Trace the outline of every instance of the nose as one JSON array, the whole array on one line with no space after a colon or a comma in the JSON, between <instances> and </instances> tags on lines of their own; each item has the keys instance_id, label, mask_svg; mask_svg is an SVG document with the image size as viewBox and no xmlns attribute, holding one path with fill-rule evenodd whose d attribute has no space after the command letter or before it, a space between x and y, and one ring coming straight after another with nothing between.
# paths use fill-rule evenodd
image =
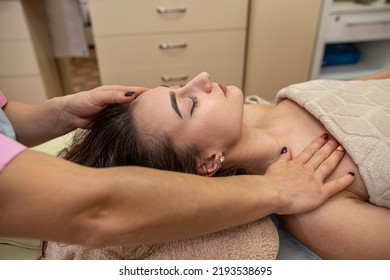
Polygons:
<instances>
[{"instance_id":1,"label":"nose","mask_svg":"<svg viewBox=\"0 0 390 280\"><path fill-rule=\"evenodd\" d=\"M203 92L210 93L212 89L211 78L209 73L205 72L202 72L196 76L190 81L185 85L186 90L193 91L197 91L197 92L201 91Z\"/></svg>"}]
</instances>

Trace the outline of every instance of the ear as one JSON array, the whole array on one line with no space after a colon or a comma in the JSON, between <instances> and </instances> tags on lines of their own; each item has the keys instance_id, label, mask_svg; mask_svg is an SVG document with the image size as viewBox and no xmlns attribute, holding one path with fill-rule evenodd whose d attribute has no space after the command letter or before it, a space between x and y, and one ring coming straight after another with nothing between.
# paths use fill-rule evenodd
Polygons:
<instances>
[{"instance_id":1,"label":"ear","mask_svg":"<svg viewBox=\"0 0 390 280\"><path fill-rule=\"evenodd\" d=\"M218 156L214 154L210 157L204 160L199 166L197 170L198 175L206 176L210 177L212 176L217 172L221 165L221 163Z\"/></svg>"}]
</instances>

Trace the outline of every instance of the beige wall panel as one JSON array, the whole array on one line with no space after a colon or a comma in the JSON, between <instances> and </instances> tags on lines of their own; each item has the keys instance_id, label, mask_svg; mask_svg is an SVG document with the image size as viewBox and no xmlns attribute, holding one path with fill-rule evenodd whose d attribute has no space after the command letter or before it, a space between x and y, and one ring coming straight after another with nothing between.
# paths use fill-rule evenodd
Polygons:
<instances>
[{"instance_id":1,"label":"beige wall panel","mask_svg":"<svg viewBox=\"0 0 390 280\"><path fill-rule=\"evenodd\" d=\"M0 41L0 76L16 75L35 74L39 73L39 68L31 42L27 41L18 41L11 40L7 41Z\"/></svg>"},{"instance_id":2,"label":"beige wall panel","mask_svg":"<svg viewBox=\"0 0 390 280\"><path fill-rule=\"evenodd\" d=\"M270 1L264 0L252 0L250 15L245 91L246 95L257 94L269 100L273 99L278 90L292 83L301 82L308 79L312 61L313 51L315 45L317 28L322 6L322 0L274 0Z\"/></svg>"},{"instance_id":3,"label":"beige wall panel","mask_svg":"<svg viewBox=\"0 0 390 280\"><path fill-rule=\"evenodd\" d=\"M5 94L8 100L15 100L27 103L35 104L43 102L47 99L45 92L45 88L42 80L40 76L33 76L31 77L24 77L0 78L0 88Z\"/></svg>"},{"instance_id":4,"label":"beige wall panel","mask_svg":"<svg viewBox=\"0 0 390 280\"><path fill-rule=\"evenodd\" d=\"M29 32L27 28L27 24L24 15L22 6L20 1L0 1L0 40L19 39L26 39L30 38Z\"/></svg>"}]
</instances>

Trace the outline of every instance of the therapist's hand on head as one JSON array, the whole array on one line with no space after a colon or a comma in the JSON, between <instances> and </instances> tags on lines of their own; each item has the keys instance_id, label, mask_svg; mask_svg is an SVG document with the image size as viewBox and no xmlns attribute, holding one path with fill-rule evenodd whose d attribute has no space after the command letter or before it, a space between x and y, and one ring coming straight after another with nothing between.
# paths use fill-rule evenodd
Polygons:
<instances>
[{"instance_id":1,"label":"therapist's hand on head","mask_svg":"<svg viewBox=\"0 0 390 280\"><path fill-rule=\"evenodd\" d=\"M127 103L133 101L138 96L147 90L149 88L142 87L111 85L105 85L87 91L83 91L75 94L65 96L66 102L63 110L62 119L71 125L76 128L87 128L91 125L95 115L108 105L111 104Z\"/></svg>"}]
</instances>

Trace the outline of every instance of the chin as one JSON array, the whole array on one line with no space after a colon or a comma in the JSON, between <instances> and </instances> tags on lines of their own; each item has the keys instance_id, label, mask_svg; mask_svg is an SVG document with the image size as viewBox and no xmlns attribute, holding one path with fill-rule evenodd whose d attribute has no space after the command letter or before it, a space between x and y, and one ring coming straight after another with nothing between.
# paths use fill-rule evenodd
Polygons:
<instances>
[{"instance_id":1,"label":"chin","mask_svg":"<svg viewBox=\"0 0 390 280\"><path fill-rule=\"evenodd\" d=\"M229 85L228 87L227 85L228 90L232 91L233 92L239 93L243 95L243 94L242 90L238 87L233 85Z\"/></svg>"},{"instance_id":2,"label":"chin","mask_svg":"<svg viewBox=\"0 0 390 280\"><path fill-rule=\"evenodd\" d=\"M242 104L244 101L244 95L242 91L239 87L235 86L229 86L227 87L228 91L228 95L231 97L238 97L241 101L242 99Z\"/></svg>"}]
</instances>

